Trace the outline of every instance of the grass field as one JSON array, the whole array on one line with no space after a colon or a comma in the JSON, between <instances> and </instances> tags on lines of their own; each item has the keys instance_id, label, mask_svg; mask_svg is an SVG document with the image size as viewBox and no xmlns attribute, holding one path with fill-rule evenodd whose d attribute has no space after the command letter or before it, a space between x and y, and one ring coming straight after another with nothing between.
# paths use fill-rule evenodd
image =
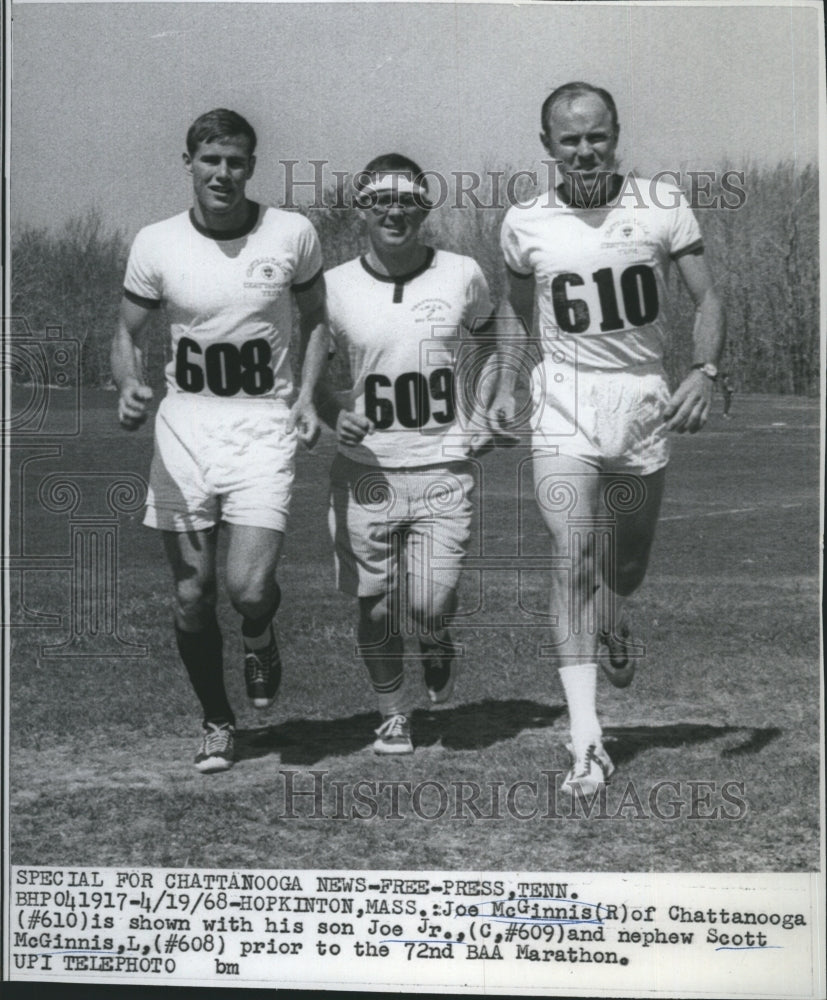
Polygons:
<instances>
[{"instance_id":1,"label":"grass field","mask_svg":"<svg viewBox=\"0 0 827 1000\"><path fill-rule=\"evenodd\" d=\"M139 513L122 514L105 529L117 533L117 628L123 641L147 646L146 656L50 656L45 648L67 640L70 631L72 530L91 531L87 508L47 510L40 492L45 477L58 472L87 486L127 472L147 475L151 448L150 429L128 436L115 425L115 394L88 390L83 397L81 434L74 438L33 438L12 459L12 553L28 560L12 572L13 634L10 744L11 860L18 864L316 868L405 868L544 871L796 871L817 869L819 825L819 405L815 399L759 396L737 397L731 421L716 415L702 435L677 439L649 575L638 597L636 619L648 652L631 688L620 692L601 682L599 708L617 770L602 814L573 815L562 796L549 816L544 770L566 770L567 719L559 681L537 650L550 636L540 617L546 601L542 571L516 573L518 522L523 554L544 555L547 545L530 490L519 503L522 453L502 450L484 458L478 553L505 556L506 569L468 572L462 586L464 669L453 702L431 711L412 663L416 754L396 760L377 758L369 748L378 719L363 667L354 652L353 603L334 592L326 520L326 480L334 443L329 434L299 462L290 533L279 576L285 596L278 620L285 675L279 702L263 719L245 705L235 613L221 600L228 690L239 717L239 761L230 773L204 778L191 767L200 731L198 708L173 647L167 570L156 535L141 526ZM360 780L420 785L418 809L402 794L399 818L388 818L388 796L377 796L378 817L337 819L332 780L346 790ZM326 817L312 817L310 798L296 800L295 817L287 815L284 771L293 771L294 788L312 788L311 770L324 773ZM436 786L426 783L477 782L481 817L455 804L443 811ZM537 796L525 785L509 810L504 797L517 781L539 782ZM649 807L653 787L673 781L659 796L661 818ZM496 782L505 790L499 811L490 802ZM535 802L541 807L534 818L514 818ZM68 394L54 394L49 406L67 405ZM740 807L721 797L726 786Z\"/></svg>"}]
</instances>

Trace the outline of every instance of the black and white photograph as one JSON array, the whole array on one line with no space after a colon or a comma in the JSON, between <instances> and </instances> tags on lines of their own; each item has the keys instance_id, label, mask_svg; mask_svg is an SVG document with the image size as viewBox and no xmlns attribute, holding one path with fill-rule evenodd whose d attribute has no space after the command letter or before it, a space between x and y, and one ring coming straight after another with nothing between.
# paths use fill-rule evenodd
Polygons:
<instances>
[{"instance_id":1,"label":"black and white photograph","mask_svg":"<svg viewBox=\"0 0 827 1000\"><path fill-rule=\"evenodd\" d=\"M544 995L820 997L824 992L823 700L821 626L825 314L821 262L825 96L824 19L821 3L31 2L4 5L3 566L3 980Z\"/></svg>"}]
</instances>

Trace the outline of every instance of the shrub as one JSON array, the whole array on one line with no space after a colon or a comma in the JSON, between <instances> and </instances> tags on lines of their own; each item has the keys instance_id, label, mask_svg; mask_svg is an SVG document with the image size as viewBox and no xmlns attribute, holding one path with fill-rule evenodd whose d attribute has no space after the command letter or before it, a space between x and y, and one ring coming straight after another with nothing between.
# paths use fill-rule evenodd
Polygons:
<instances>
[{"instance_id":1,"label":"shrub","mask_svg":"<svg viewBox=\"0 0 827 1000\"><path fill-rule=\"evenodd\" d=\"M709 262L727 309L729 337L722 368L730 371L739 391L806 394L817 394L819 382L818 172L814 166L783 162L771 168L752 165L744 173L745 202L739 209L698 210ZM49 324L62 325L64 335L82 342L81 376L85 385L101 386L110 382L109 346L115 326L128 247L120 231L107 232L98 212L93 210L66 223L58 232L27 227L12 235L12 310L37 334ZM458 210L447 205L433 212L425 230L437 245L477 258L490 284L496 302L503 293L506 279L497 240L504 210L466 206ZM362 249L362 229L354 211L329 208L303 209L319 231L327 268L356 256ZM666 365L677 380L691 362L692 304L677 275L673 273L669 316L672 330ZM146 376L151 385L161 385L167 350L166 322L162 313L153 317L145 348ZM714 184L708 198L722 193ZM485 190L478 192L484 203L489 203Z\"/></svg>"}]
</instances>

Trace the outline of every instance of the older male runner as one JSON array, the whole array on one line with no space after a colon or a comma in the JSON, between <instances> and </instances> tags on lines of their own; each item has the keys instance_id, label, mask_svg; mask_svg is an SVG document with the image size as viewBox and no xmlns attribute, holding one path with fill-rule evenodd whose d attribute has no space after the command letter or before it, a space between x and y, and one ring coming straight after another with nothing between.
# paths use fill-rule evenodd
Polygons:
<instances>
[{"instance_id":1,"label":"older male runner","mask_svg":"<svg viewBox=\"0 0 827 1000\"><path fill-rule=\"evenodd\" d=\"M625 600L640 586L646 571L664 486L670 431L695 433L706 423L724 339L724 316L705 261L700 229L681 192L670 184L622 176L614 170L620 128L615 103L607 90L575 81L555 89L542 106L540 141L557 166L559 185L530 205L514 205L507 213L500 238L510 282L504 310L502 354L513 354L532 325L535 307L543 360L533 371L534 429L532 443L536 494L551 540L552 554L571 563L553 571L550 611L560 632L551 654L564 688L570 715L572 767L562 784L565 791L590 793L600 787L615 769L605 750L595 704L599 641L608 648L599 661L610 681L619 688L630 684L636 664ZM695 302L694 363L674 393L670 393L662 363L668 336L663 311L668 270L675 263ZM501 382L492 410L495 424L508 428L514 414L514 367L503 360ZM614 532L610 551L598 551L608 520Z\"/></svg>"}]
</instances>

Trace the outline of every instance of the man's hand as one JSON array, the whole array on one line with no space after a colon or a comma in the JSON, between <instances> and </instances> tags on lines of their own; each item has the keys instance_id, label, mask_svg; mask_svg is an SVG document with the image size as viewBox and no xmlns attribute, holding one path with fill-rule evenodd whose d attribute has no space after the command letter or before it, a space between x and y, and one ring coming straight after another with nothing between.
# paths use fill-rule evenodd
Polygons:
<instances>
[{"instance_id":1,"label":"man's hand","mask_svg":"<svg viewBox=\"0 0 827 1000\"><path fill-rule=\"evenodd\" d=\"M487 411L482 408L475 408L468 420L468 427L473 429L469 441L469 454L473 457L480 457L493 449L495 445L495 438L494 431L490 425Z\"/></svg>"},{"instance_id":2,"label":"man's hand","mask_svg":"<svg viewBox=\"0 0 827 1000\"><path fill-rule=\"evenodd\" d=\"M693 369L686 377L671 397L665 412L666 429L679 433L697 433L705 424L709 415L713 392L713 381L699 369Z\"/></svg>"},{"instance_id":3,"label":"man's hand","mask_svg":"<svg viewBox=\"0 0 827 1000\"><path fill-rule=\"evenodd\" d=\"M309 451L314 447L321 433L321 426L319 418L312 400L305 399L300 395L290 410L287 426L288 433L295 429L299 440Z\"/></svg>"},{"instance_id":4,"label":"man's hand","mask_svg":"<svg viewBox=\"0 0 827 1000\"><path fill-rule=\"evenodd\" d=\"M121 425L124 429L131 431L138 429L146 420L148 416L147 406L153 395L152 389L146 385L133 380L126 383L120 392L118 407L118 418Z\"/></svg>"},{"instance_id":5,"label":"man's hand","mask_svg":"<svg viewBox=\"0 0 827 1000\"><path fill-rule=\"evenodd\" d=\"M367 417L342 408L339 412L336 422L336 431L337 439L343 444L352 446L360 443L367 434L373 433L374 425Z\"/></svg>"},{"instance_id":6,"label":"man's hand","mask_svg":"<svg viewBox=\"0 0 827 1000\"><path fill-rule=\"evenodd\" d=\"M520 442L520 437L514 433L516 402L513 394L509 392L498 392L491 402L487 415L488 423L495 437L495 442L505 446L511 446Z\"/></svg>"}]
</instances>

